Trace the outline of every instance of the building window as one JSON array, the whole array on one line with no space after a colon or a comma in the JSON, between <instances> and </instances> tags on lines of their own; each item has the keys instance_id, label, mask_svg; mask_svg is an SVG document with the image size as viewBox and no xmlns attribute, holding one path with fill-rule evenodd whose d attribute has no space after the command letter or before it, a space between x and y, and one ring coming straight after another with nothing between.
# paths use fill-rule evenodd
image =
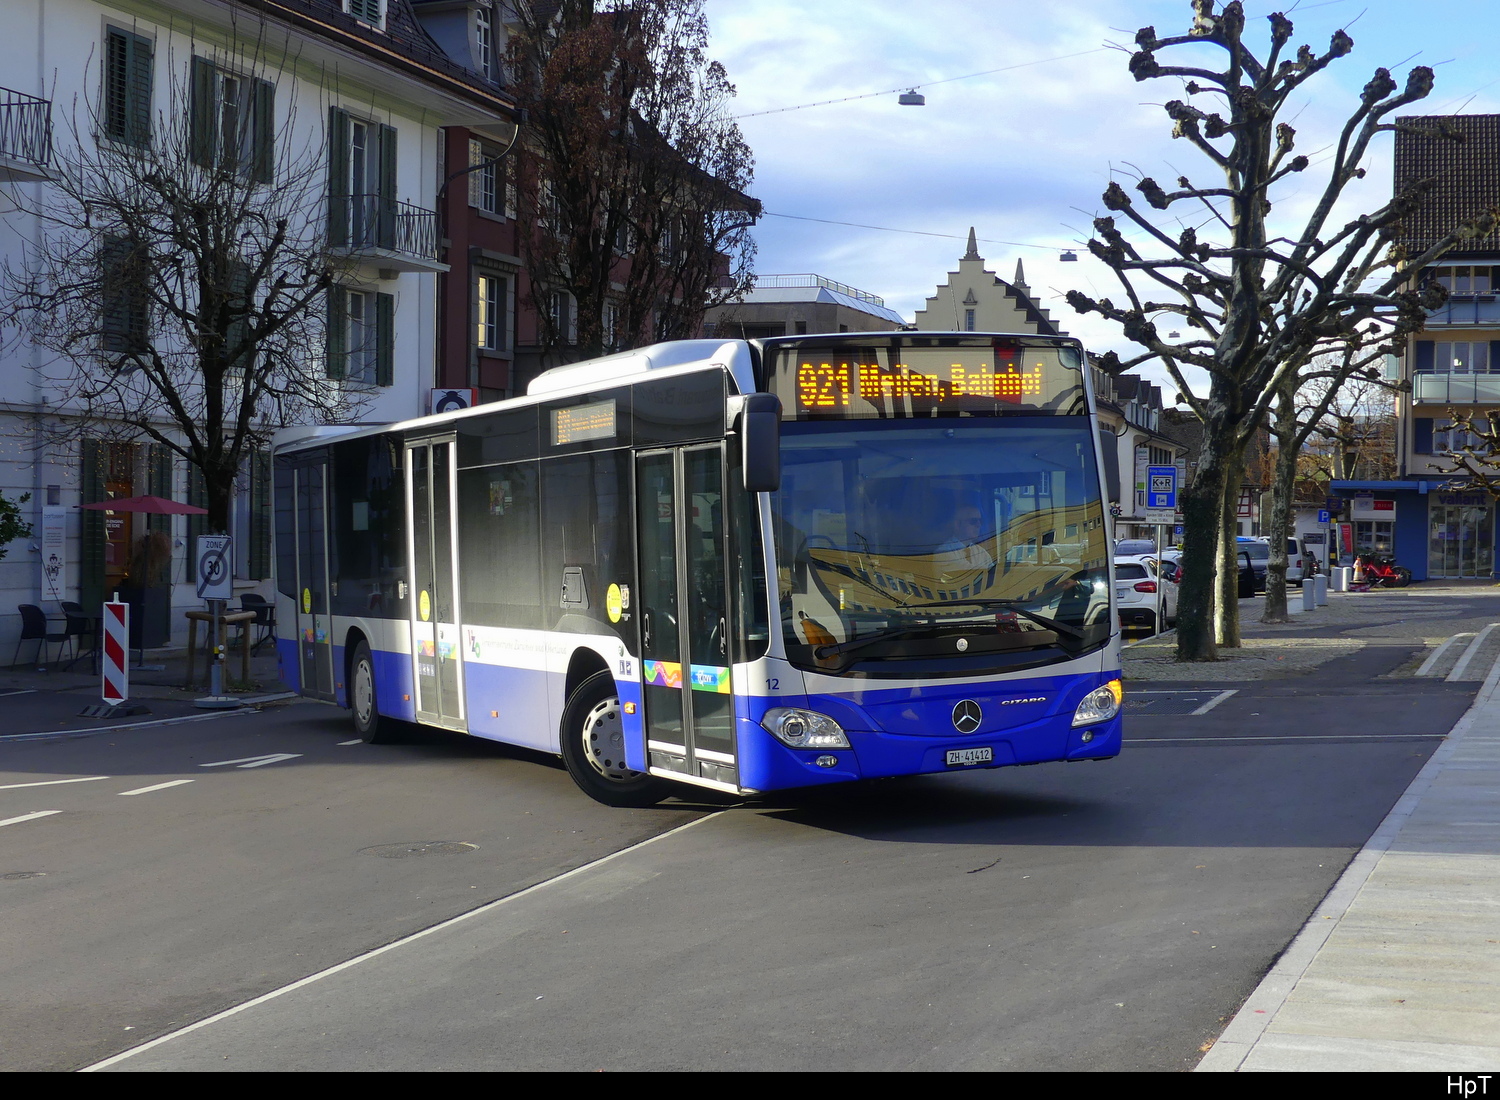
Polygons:
<instances>
[{"instance_id":1,"label":"building window","mask_svg":"<svg viewBox=\"0 0 1500 1100\"><path fill-rule=\"evenodd\" d=\"M201 166L225 168L263 183L272 182L274 155L274 86L268 82L227 72L208 59L194 56L191 65L191 91L190 112L193 160Z\"/></svg>"},{"instance_id":2,"label":"building window","mask_svg":"<svg viewBox=\"0 0 1500 1100\"><path fill-rule=\"evenodd\" d=\"M1490 372L1489 342L1462 342L1434 341L1433 371L1437 373L1464 374Z\"/></svg>"},{"instance_id":3,"label":"building window","mask_svg":"<svg viewBox=\"0 0 1500 1100\"><path fill-rule=\"evenodd\" d=\"M336 247L375 247L393 249L396 245L397 205L395 201L396 183L397 131L392 127L357 119L338 108L331 108L329 132L329 228L330 244Z\"/></svg>"},{"instance_id":4,"label":"building window","mask_svg":"<svg viewBox=\"0 0 1500 1100\"><path fill-rule=\"evenodd\" d=\"M572 294L565 291L554 291L549 298L549 319L551 331L555 342L561 344L573 344L577 342L576 310Z\"/></svg>"},{"instance_id":5,"label":"building window","mask_svg":"<svg viewBox=\"0 0 1500 1100\"><path fill-rule=\"evenodd\" d=\"M470 139L469 144L469 166L474 170L469 173L469 205L500 217L514 218L514 185L507 179L503 161L497 161L500 151L476 139Z\"/></svg>"},{"instance_id":6,"label":"building window","mask_svg":"<svg viewBox=\"0 0 1500 1100\"><path fill-rule=\"evenodd\" d=\"M504 277L489 275L480 275L477 280L476 295L476 346L483 351L502 352L508 348L508 280Z\"/></svg>"},{"instance_id":7,"label":"building window","mask_svg":"<svg viewBox=\"0 0 1500 1100\"><path fill-rule=\"evenodd\" d=\"M1488 266L1477 266L1462 265L1437 267L1434 271L1434 279L1452 295L1490 294L1492 286L1492 268Z\"/></svg>"},{"instance_id":8,"label":"building window","mask_svg":"<svg viewBox=\"0 0 1500 1100\"><path fill-rule=\"evenodd\" d=\"M1453 422L1451 418L1433 419L1432 426L1432 448L1431 453L1440 454L1459 451L1466 446L1479 450L1484 449L1484 439L1475 433L1453 428Z\"/></svg>"},{"instance_id":9,"label":"building window","mask_svg":"<svg viewBox=\"0 0 1500 1100\"><path fill-rule=\"evenodd\" d=\"M1148 446L1148 462L1152 465L1173 465L1175 460L1172 452L1168 449L1152 446Z\"/></svg>"},{"instance_id":10,"label":"building window","mask_svg":"<svg viewBox=\"0 0 1500 1100\"><path fill-rule=\"evenodd\" d=\"M382 9L384 0L346 0L346 11L360 21L368 24L377 28L383 28L383 14Z\"/></svg>"},{"instance_id":11,"label":"building window","mask_svg":"<svg viewBox=\"0 0 1500 1100\"><path fill-rule=\"evenodd\" d=\"M108 28L106 35L103 63L102 121L104 133L108 138L136 146L149 145L151 126L151 102L154 46L150 39L115 28Z\"/></svg>"},{"instance_id":12,"label":"building window","mask_svg":"<svg viewBox=\"0 0 1500 1100\"><path fill-rule=\"evenodd\" d=\"M329 312L326 339L326 374L330 379L379 386L393 385L394 349L394 299L392 295L337 287L329 291Z\"/></svg>"},{"instance_id":13,"label":"building window","mask_svg":"<svg viewBox=\"0 0 1500 1100\"><path fill-rule=\"evenodd\" d=\"M975 309L966 309L964 317L964 331L975 331L976 313Z\"/></svg>"},{"instance_id":14,"label":"building window","mask_svg":"<svg viewBox=\"0 0 1500 1100\"><path fill-rule=\"evenodd\" d=\"M607 300L604 305L602 317L602 324L603 350L607 352L613 352L621 349L623 345L619 331L619 306L614 300Z\"/></svg>"},{"instance_id":15,"label":"building window","mask_svg":"<svg viewBox=\"0 0 1500 1100\"><path fill-rule=\"evenodd\" d=\"M476 10L476 40L478 51L478 60L481 73L489 80L495 80L495 61L493 31L493 18L491 10L487 7L481 7Z\"/></svg>"}]
</instances>

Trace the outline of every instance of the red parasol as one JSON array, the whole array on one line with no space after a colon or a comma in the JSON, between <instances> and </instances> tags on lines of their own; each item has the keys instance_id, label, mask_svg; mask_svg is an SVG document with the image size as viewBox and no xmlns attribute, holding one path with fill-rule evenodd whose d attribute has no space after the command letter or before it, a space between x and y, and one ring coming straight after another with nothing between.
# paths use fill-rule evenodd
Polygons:
<instances>
[{"instance_id":1,"label":"red parasol","mask_svg":"<svg viewBox=\"0 0 1500 1100\"><path fill-rule=\"evenodd\" d=\"M201 515L208 514L206 509L192 505L176 502L152 495L143 495L127 498L121 498L80 505L81 509L137 513Z\"/></svg>"}]
</instances>

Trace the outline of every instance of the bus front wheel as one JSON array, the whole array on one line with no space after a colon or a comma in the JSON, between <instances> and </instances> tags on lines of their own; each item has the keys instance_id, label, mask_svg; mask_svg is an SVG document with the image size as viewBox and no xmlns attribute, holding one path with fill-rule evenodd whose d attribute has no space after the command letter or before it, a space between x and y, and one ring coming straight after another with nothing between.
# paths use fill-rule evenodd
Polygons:
<instances>
[{"instance_id":1,"label":"bus front wheel","mask_svg":"<svg viewBox=\"0 0 1500 1100\"><path fill-rule=\"evenodd\" d=\"M614 807L643 807L656 804L669 794L668 784L644 773L627 769L624 759L624 735L621 709L612 674L600 671L586 679L567 701L562 718L561 741L562 755L569 774L583 791L597 801Z\"/></svg>"},{"instance_id":2,"label":"bus front wheel","mask_svg":"<svg viewBox=\"0 0 1500 1100\"><path fill-rule=\"evenodd\" d=\"M388 744L397 740L397 721L379 714L373 657L367 642L361 640L356 646L350 670L349 702L356 730L364 741L373 744Z\"/></svg>"}]
</instances>

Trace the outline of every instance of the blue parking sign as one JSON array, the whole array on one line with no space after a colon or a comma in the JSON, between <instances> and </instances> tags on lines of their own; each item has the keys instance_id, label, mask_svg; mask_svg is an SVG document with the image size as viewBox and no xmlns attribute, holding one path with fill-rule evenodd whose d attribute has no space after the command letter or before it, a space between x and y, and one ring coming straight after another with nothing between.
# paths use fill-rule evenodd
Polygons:
<instances>
[{"instance_id":1,"label":"blue parking sign","mask_svg":"<svg viewBox=\"0 0 1500 1100\"><path fill-rule=\"evenodd\" d=\"M1331 518L1331 511L1327 509L1323 509L1318 512L1317 522L1320 524L1326 524L1330 522Z\"/></svg>"},{"instance_id":2,"label":"blue parking sign","mask_svg":"<svg viewBox=\"0 0 1500 1100\"><path fill-rule=\"evenodd\" d=\"M1176 466L1147 466L1147 507L1151 509L1176 509L1177 471Z\"/></svg>"}]
</instances>

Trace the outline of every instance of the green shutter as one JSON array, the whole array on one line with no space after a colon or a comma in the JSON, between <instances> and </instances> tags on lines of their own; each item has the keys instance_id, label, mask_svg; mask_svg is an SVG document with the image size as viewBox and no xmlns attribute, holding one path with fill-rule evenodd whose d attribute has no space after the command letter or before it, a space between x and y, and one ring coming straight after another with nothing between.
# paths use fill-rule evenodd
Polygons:
<instances>
[{"instance_id":1,"label":"green shutter","mask_svg":"<svg viewBox=\"0 0 1500 1100\"><path fill-rule=\"evenodd\" d=\"M248 555L249 579L259 580L271 577L271 457L268 451L258 449L251 452L250 507L250 525Z\"/></svg>"},{"instance_id":2,"label":"green shutter","mask_svg":"<svg viewBox=\"0 0 1500 1100\"><path fill-rule=\"evenodd\" d=\"M105 552L106 546L105 513L95 510L81 510L80 602L90 614L105 600ZM86 439L81 441L80 487L83 504L105 500L104 478L105 446L100 440Z\"/></svg>"},{"instance_id":3,"label":"green shutter","mask_svg":"<svg viewBox=\"0 0 1500 1100\"><path fill-rule=\"evenodd\" d=\"M191 60L189 113L190 119L190 154L194 163L206 167L212 166L214 160L216 111L216 66L209 60L194 55Z\"/></svg>"},{"instance_id":4,"label":"green shutter","mask_svg":"<svg viewBox=\"0 0 1500 1100\"><path fill-rule=\"evenodd\" d=\"M117 30L112 29L107 32L103 63L104 69L102 114L104 134L115 140L124 140L129 132L129 62L131 51L129 36Z\"/></svg>"},{"instance_id":5,"label":"green shutter","mask_svg":"<svg viewBox=\"0 0 1500 1100\"><path fill-rule=\"evenodd\" d=\"M378 231L377 242L379 248L392 249L396 248L396 167L397 133L393 127L382 124L379 128L379 154L380 158Z\"/></svg>"},{"instance_id":6,"label":"green shutter","mask_svg":"<svg viewBox=\"0 0 1500 1100\"><path fill-rule=\"evenodd\" d=\"M376 384L380 386L392 386L394 381L394 362L393 353L394 331L394 299L392 295L381 293L376 293L376 331L377 343Z\"/></svg>"},{"instance_id":7,"label":"green shutter","mask_svg":"<svg viewBox=\"0 0 1500 1100\"><path fill-rule=\"evenodd\" d=\"M348 203L349 167L349 115L338 108L331 106L329 116L328 141L329 145L328 192L329 247L345 247L348 243L349 219Z\"/></svg>"},{"instance_id":8,"label":"green shutter","mask_svg":"<svg viewBox=\"0 0 1500 1100\"><path fill-rule=\"evenodd\" d=\"M267 81L255 80L254 85L254 152L253 179L259 183L272 183L275 172L275 86Z\"/></svg>"},{"instance_id":9,"label":"green shutter","mask_svg":"<svg viewBox=\"0 0 1500 1100\"><path fill-rule=\"evenodd\" d=\"M207 515L195 514L187 516L186 581L194 584L197 580L196 569L197 537L208 532ZM207 503L206 482L200 469L195 465L189 465L187 504L206 509Z\"/></svg>"},{"instance_id":10,"label":"green shutter","mask_svg":"<svg viewBox=\"0 0 1500 1100\"><path fill-rule=\"evenodd\" d=\"M341 380L345 377L347 353L346 343L347 321L347 298L344 289L336 286L328 290L328 316L325 342L326 352L326 374L329 379Z\"/></svg>"},{"instance_id":11,"label":"green shutter","mask_svg":"<svg viewBox=\"0 0 1500 1100\"><path fill-rule=\"evenodd\" d=\"M167 447L153 443L148 446L148 494L166 499L173 499L173 454ZM162 533L170 539L172 532L172 517L168 515L148 515L147 520L147 531L151 534ZM158 574L153 580L156 585L170 584L171 558L169 554L161 564Z\"/></svg>"},{"instance_id":12,"label":"green shutter","mask_svg":"<svg viewBox=\"0 0 1500 1100\"><path fill-rule=\"evenodd\" d=\"M154 49L151 40L132 34L128 81L127 113L129 119L127 140L139 146L149 145L151 136L151 100L153 71Z\"/></svg>"}]
</instances>

